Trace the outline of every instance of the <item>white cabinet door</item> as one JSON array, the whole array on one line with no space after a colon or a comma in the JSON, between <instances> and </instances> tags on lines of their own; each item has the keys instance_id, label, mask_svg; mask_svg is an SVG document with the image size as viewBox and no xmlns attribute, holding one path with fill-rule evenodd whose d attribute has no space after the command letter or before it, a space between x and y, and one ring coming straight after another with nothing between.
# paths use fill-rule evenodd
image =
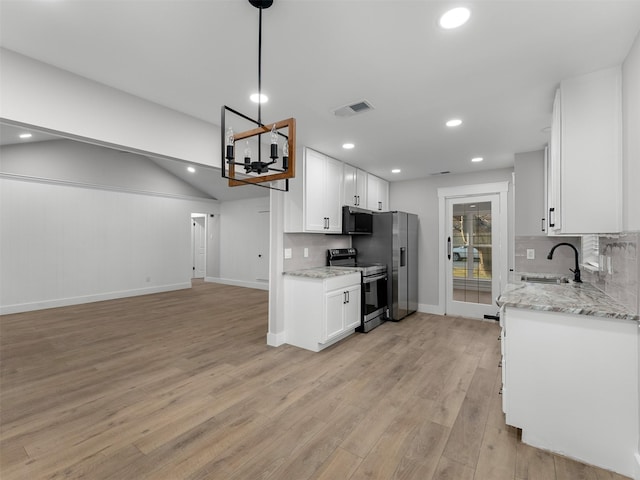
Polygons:
<instances>
[{"instance_id":1,"label":"white cabinet door","mask_svg":"<svg viewBox=\"0 0 640 480\"><path fill-rule=\"evenodd\" d=\"M338 233L342 232L342 200L343 178L343 164L339 161L326 156L324 183L324 202L327 221L327 232Z\"/></svg>"},{"instance_id":2,"label":"white cabinet door","mask_svg":"<svg viewBox=\"0 0 640 480\"><path fill-rule=\"evenodd\" d=\"M344 306L344 329L345 331L354 329L361 324L361 285L356 285L347 289L347 302Z\"/></svg>"},{"instance_id":3,"label":"white cabinet door","mask_svg":"<svg viewBox=\"0 0 640 480\"><path fill-rule=\"evenodd\" d=\"M563 80L554 102L548 171L548 222L550 234L588 234L609 232L614 234L622 229L622 122L621 71L619 66Z\"/></svg>"},{"instance_id":4,"label":"white cabinet door","mask_svg":"<svg viewBox=\"0 0 640 480\"><path fill-rule=\"evenodd\" d=\"M376 211L387 211L389 208L388 202L389 192L389 187L388 182L373 175L369 174L367 177L367 208Z\"/></svg>"},{"instance_id":5,"label":"white cabinet door","mask_svg":"<svg viewBox=\"0 0 640 480\"><path fill-rule=\"evenodd\" d=\"M334 233L341 232L342 225L341 218L343 174L343 164L339 161L326 156L307 148L305 156L305 181L304 190L305 200L304 205L305 231L310 232Z\"/></svg>"},{"instance_id":6,"label":"white cabinet door","mask_svg":"<svg viewBox=\"0 0 640 480\"><path fill-rule=\"evenodd\" d=\"M345 290L342 289L329 292L325 295L325 313L323 333L320 343L324 343L341 334L344 330L344 307L346 299L346 295Z\"/></svg>"},{"instance_id":7,"label":"white cabinet door","mask_svg":"<svg viewBox=\"0 0 640 480\"><path fill-rule=\"evenodd\" d=\"M343 179L343 203L344 205L367 208L367 172L347 164L344 164Z\"/></svg>"},{"instance_id":8,"label":"white cabinet door","mask_svg":"<svg viewBox=\"0 0 640 480\"><path fill-rule=\"evenodd\" d=\"M546 226L545 203L543 195L544 189L544 169L545 155L544 150L515 154L514 165L515 189L515 236L546 236Z\"/></svg>"},{"instance_id":9,"label":"white cabinet door","mask_svg":"<svg viewBox=\"0 0 640 480\"><path fill-rule=\"evenodd\" d=\"M324 191L325 157L311 150L307 150L305 158L305 226L307 231L326 231L326 214L324 204Z\"/></svg>"},{"instance_id":10,"label":"white cabinet door","mask_svg":"<svg viewBox=\"0 0 640 480\"><path fill-rule=\"evenodd\" d=\"M350 165L344 163L343 170L343 197L344 205L351 206L358 206L357 174L357 169Z\"/></svg>"}]
</instances>

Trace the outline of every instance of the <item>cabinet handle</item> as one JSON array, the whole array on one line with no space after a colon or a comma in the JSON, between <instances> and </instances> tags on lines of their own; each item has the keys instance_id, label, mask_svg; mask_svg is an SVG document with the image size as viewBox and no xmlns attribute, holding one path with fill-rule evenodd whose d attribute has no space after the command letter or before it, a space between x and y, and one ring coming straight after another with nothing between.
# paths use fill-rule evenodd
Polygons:
<instances>
[{"instance_id":1,"label":"cabinet handle","mask_svg":"<svg viewBox=\"0 0 640 480\"><path fill-rule=\"evenodd\" d=\"M555 227L555 209L556 208L552 207L550 208L549 209L549 226L550 228Z\"/></svg>"},{"instance_id":2,"label":"cabinet handle","mask_svg":"<svg viewBox=\"0 0 640 480\"><path fill-rule=\"evenodd\" d=\"M378 210L381 211L382 209L382 202L379 201L378 204Z\"/></svg>"},{"instance_id":3,"label":"cabinet handle","mask_svg":"<svg viewBox=\"0 0 640 480\"><path fill-rule=\"evenodd\" d=\"M354 195L354 205L357 206L358 206L358 196L356 195Z\"/></svg>"},{"instance_id":4,"label":"cabinet handle","mask_svg":"<svg viewBox=\"0 0 640 480\"><path fill-rule=\"evenodd\" d=\"M451 260L451 237L448 237L447 242L447 254L448 260Z\"/></svg>"},{"instance_id":5,"label":"cabinet handle","mask_svg":"<svg viewBox=\"0 0 640 480\"><path fill-rule=\"evenodd\" d=\"M541 221L541 231L544 232L545 232L545 218L542 218Z\"/></svg>"},{"instance_id":6,"label":"cabinet handle","mask_svg":"<svg viewBox=\"0 0 640 480\"><path fill-rule=\"evenodd\" d=\"M504 394L503 393L503 388L501 387L498 393L500 395Z\"/></svg>"},{"instance_id":7,"label":"cabinet handle","mask_svg":"<svg viewBox=\"0 0 640 480\"><path fill-rule=\"evenodd\" d=\"M347 302L345 303L350 303L350 292L348 291L344 292L346 293Z\"/></svg>"}]
</instances>

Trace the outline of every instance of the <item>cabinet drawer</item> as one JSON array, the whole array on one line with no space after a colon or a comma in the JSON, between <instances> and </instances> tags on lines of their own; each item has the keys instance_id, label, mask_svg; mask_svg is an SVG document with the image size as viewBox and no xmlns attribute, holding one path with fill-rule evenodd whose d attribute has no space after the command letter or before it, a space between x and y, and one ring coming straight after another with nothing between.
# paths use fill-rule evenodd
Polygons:
<instances>
[{"instance_id":1,"label":"cabinet drawer","mask_svg":"<svg viewBox=\"0 0 640 480\"><path fill-rule=\"evenodd\" d=\"M324 288L326 292L338 289L346 288L352 286L356 285L360 285L361 281L361 276L359 272L353 272L355 273L330 278L325 280Z\"/></svg>"}]
</instances>

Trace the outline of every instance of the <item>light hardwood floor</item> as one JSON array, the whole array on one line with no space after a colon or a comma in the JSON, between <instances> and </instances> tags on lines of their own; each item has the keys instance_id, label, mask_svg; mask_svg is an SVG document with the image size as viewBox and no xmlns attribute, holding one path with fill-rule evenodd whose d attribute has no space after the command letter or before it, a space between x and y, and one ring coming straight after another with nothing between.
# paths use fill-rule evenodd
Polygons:
<instances>
[{"instance_id":1,"label":"light hardwood floor","mask_svg":"<svg viewBox=\"0 0 640 480\"><path fill-rule=\"evenodd\" d=\"M341 480L379 479L498 480L618 480L624 477L531 448L518 441L518 431L505 425L498 393L500 383L498 328L494 323L417 313L397 323L386 323L368 334L357 334L318 354L288 346L266 347L267 292L199 282L188 290L5 316L0 319L2 373L0 399L1 416L0 473L2 480L82 478L92 480L108 479Z\"/></svg>"}]
</instances>

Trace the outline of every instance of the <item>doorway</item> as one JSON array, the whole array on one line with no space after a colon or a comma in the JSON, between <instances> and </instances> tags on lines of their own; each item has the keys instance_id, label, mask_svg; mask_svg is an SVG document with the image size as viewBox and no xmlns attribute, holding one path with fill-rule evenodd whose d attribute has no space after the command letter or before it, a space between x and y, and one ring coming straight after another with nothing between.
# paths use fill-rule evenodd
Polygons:
<instances>
[{"instance_id":1,"label":"doorway","mask_svg":"<svg viewBox=\"0 0 640 480\"><path fill-rule=\"evenodd\" d=\"M206 216L203 214L191 213L192 233L192 240L191 245L192 257L192 278L200 279L200 278L204 279L206 272Z\"/></svg>"},{"instance_id":2,"label":"doorway","mask_svg":"<svg viewBox=\"0 0 640 480\"><path fill-rule=\"evenodd\" d=\"M445 314L475 318L482 318L486 315L495 315L498 308L494 303L507 279L507 198L508 182L503 183L440 189L441 202L441 223L444 234L442 241L441 282Z\"/></svg>"}]
</instances>

